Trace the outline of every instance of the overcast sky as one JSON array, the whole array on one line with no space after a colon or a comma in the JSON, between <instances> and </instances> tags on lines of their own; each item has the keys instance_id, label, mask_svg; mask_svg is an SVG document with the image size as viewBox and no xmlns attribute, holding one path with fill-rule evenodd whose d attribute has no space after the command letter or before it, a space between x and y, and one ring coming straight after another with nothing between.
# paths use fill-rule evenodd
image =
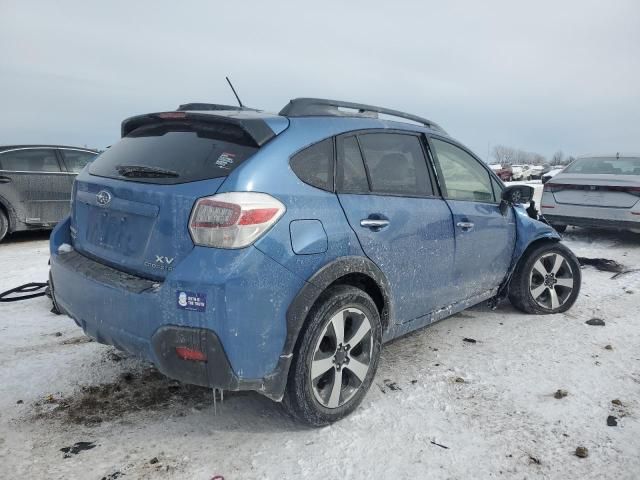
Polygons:
<instances>
[{"instance_id":1,"label":"overcast sky","mask_svg":"<svg viewBox=\"0 0 640 480\"><path fill-rule=\"evenodd\" d=\"M566 154L609 152L640 152L640 0L586 1L406 1L320 2L186 1L56 1L0 0L0 144L25 143L57 143L103 147L118 140L120 120L135 114L170 109L187 101L235 102L223 76L230 75L245 105L277 112L291 97L312 96L370 103L411 112L434 120L484 158L490 145L503 144L548 155L561 148Z\"/></svg>"}]
</instances>

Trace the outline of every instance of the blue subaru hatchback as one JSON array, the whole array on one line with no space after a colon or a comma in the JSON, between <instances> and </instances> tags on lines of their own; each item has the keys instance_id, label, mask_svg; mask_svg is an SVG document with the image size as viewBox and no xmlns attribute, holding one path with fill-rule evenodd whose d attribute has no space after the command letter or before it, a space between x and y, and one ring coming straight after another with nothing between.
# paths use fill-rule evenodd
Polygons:
<instances>
[{"instance_id":1,"label":"blue subaru hatchback","mask_svg":"<svg viewBox=\"0 0 640 480\"><path fill-rule=\"evenodd\" d=\"M174 111L140 115L123 121L121 139L78 176L73 189L71 217L57 226L51 238L51 283L56 307L73 318L90 337L153 362L162 373L182 381L224 390L254 390L283 403L294 416L312 425L323 425L344 417L358 406L373 381L383 343L486 300L496 301L507 296L517 308L529 313L555 313L567 310L577 299L581 282L579 263L549 225L529 217L521 204L531 200L531 186L506 187L486 165L432 121L398 111L352 103L309 98L292 100L277 116L253 110L209 104L187 104Z\"/></svg>"}]
</instances>

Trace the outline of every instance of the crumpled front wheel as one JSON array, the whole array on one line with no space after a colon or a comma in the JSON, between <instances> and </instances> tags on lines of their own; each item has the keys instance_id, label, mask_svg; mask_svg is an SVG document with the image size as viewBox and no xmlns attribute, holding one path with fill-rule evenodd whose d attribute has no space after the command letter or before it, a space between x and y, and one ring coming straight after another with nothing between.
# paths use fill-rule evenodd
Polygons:
<instances>
[{"instance_id":1,"label":"crumpled front wheel","mask_svg":"<svg viewBox=\"0 0 640 480\"><path fill-rule=\"evenodd\" d=\"M512 277L509 293L510 302L517 308L527 313L544 314L560 313L569 309L575 302L579 294L581 283L581 272L579 263L572 251L560 243L551 243L547 242L535 247L526 253L518 265Z\"/></svg>"}]
</instances>

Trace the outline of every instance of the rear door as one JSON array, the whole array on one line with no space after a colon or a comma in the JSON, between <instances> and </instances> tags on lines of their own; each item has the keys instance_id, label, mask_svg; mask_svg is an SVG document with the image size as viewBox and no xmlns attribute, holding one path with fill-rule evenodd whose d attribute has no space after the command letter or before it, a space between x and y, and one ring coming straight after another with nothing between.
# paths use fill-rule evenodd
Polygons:
<instances>
[{"instance_id":1,"label":"rear door","mask_svg":"<svg viewBox=\"0 0 640 480\"><path fill-rule=\"evenodd\" d=\"M455 266L453 272L453 282L457 291L457 300L461 300L485 293L499 285L505 277L510 266L515 244L515 220L513 211L509 208L506 215L501 214L499 205L501 185L489 172L482 162L474 157L468 152L444 139L432 137L429 141L435 156L441 188L453 215L453 222L455 229Z\"/></svg>"},{"instance_id":2,"label":"rear door","mask_svg":"<svg viewBox=\"0 0 640 480\"><path fill-rule=\"evenodd\" d=\"M382 270L390 284L395 302L395 321L404 323L429 313L451 302L450 281L453 267L454 237L451 214L444 200L434 193L434 186L425 155L424 143L419 135L403 132L344 135L337 138L337 150L336 191L347 218L367 256Z\"/></svg>"},{"instance_id":3,"label":"rear door","mask_svg":"<svg viewBox=\"0 0 640 480\"><path fill-rule=\"evenodd\" d=\"M54 148L20 148L0 153L0 181L4 185L3 190L10 192L11 197L10 201L13 206L20 221L32 225L51 225L57 222L68 212L71 189L68 183L67 174L62 171L56 152Z\"/></svg>"}]
</instances>

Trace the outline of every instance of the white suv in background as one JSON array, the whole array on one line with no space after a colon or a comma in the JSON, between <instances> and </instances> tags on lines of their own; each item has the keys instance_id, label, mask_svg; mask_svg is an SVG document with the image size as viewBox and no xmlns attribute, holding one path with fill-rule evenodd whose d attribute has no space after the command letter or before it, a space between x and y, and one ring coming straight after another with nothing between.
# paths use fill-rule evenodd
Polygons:
<instances>
[{"instance_id":1,"label":"white suv in background","mask_svg":"<svg viewBox=\"0 0 640 480\"><path fill-rule=\"evenodd\" d=\"M514 180L520 180L527 181L531 179L531 170L529 165L512 165L512 171L513 169L512 178Z\"/></svg>"}]
</instances>

